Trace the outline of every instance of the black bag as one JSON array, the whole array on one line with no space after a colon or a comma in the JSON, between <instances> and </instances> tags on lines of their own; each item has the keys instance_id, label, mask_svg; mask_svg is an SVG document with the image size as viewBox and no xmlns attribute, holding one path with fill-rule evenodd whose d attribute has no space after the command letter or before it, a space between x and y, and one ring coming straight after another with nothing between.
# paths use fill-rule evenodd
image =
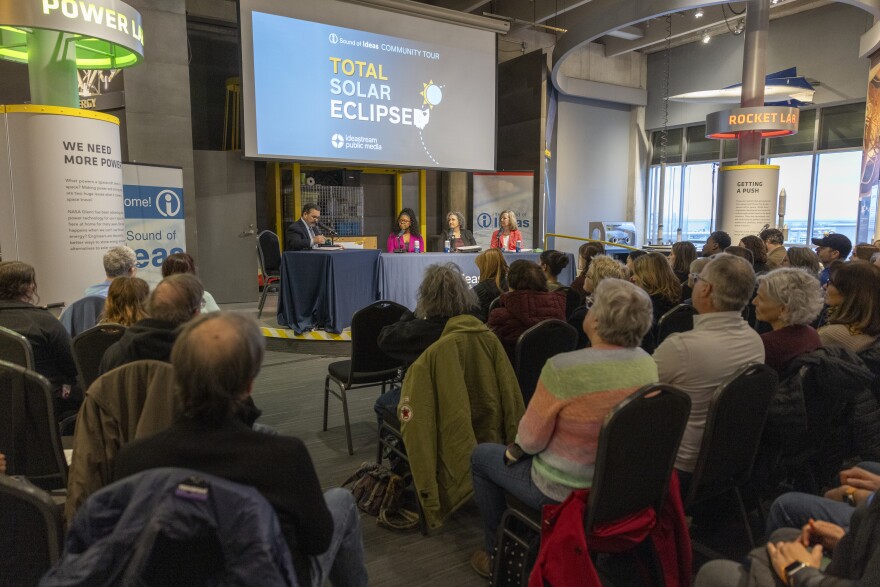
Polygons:
<instances>
[{"instance_id":1,"label":"black bag","mask_svg":"<svg viewBox=\"0 0 880 587\"><path fill-rule=\"evenodd\" d=\"M376 516L378 524L389 529L402 530L413 528L418 525L419 517L417 513L402 507L402 499L406 483L402 477L391 472L387 467L378 464L365 462L341 485L350 489L360 510L372 516Z\"/></svg>"}]
</instances>

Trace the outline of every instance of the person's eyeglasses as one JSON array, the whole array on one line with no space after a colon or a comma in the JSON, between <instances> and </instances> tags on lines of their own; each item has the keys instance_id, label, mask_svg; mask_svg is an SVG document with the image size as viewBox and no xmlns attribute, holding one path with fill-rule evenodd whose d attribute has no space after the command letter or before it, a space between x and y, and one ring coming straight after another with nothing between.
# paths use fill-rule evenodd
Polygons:
<instances>
[{"instance_id":1,"label":"person's eyeglasses","mask_svg":"<svg viewBox=\"0 0 880 587\"><path fill-rule=\"evenodd\" d=\"M203 297L200 302L200 310L204 310L206 307L207 303L205 299Z\"/></svg>"},{"instance_id":2,"label":"person's eyeglasses","mask_svg":"<svg viewBox=\"0 0 880 587\"><path fill-rule=\"evenodd\" d=\"M695 286L697 282L702 281L707 284L709 284L710 283L704 279L706 278L702 278L700 274L698 273L690 273L690 277L692 278Z\"/></svg>"},{"instance_id":3,"label":"person's eyeglasses","mask_svg":"<svg viewBox=\"0 0 880 587\"><path fill-rule=\"evenodd\" d=\"M411 220L405 219L400 219L399 222L401 224L411 224Z\"/></svg>"}]
</instances>

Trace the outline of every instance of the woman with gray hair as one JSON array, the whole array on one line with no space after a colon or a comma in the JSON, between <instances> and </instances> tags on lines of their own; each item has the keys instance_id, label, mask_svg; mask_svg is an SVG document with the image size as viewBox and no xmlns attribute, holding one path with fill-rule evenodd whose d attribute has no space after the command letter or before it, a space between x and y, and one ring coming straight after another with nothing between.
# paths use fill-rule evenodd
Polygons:
<instances>
[{"instance_id":1,"label":"woman with gray hair","mask_svg":"<svg viewBox=\"0 0 880 587\"><path fill-rule=\"evenodd\" d=\"M817 277L803 269L791 268L781 268L757 277L758 285L757 293L753 300L757 319L769 323L773 330L761 335L765 350L765 363L782 375L791 361L802 354L815 350L822 345L817 332L811 325L817 317L823 306L823 293Z\"/></svg>"},{"instance_id":2,"label":"woman with gray hair","mask_svg":"<svg viewBox=\"0 0 880 587\"><path fill-rule=\"evenodd\" d=\"M455 251L463 246L476 246L476 241L471 231L465 228L465 219L463 214L457 211L450 211L447 215L447 230L444 238L450 241L450 250Z\"/></svg>"},{"instance_id":3,"label":"woman with gray hair","mask_svg":"<svg viewBox=\"0 0 880 587\"><path fill-rule=\"evenodd\" d=\"M591 486L600 429L604 418L611 409L641 387L658 381L656 365L650 355L639 348L642 338L651 326L653 311L649 295L634 284L611 277L600 282L594 293L594 301L582 325L592 343L591 348L556 355L548 360L543 369L534 394L519 425L515 443L509 446L487 443L478 445L471 458L475 496L484 525L486 551L477 551L471 558L472 567L482 576L489 577L489 553L494 551L496 532L506 507L505 493L509 493L532 508L563 501L572 490Z\"/></svg>"}]
</instances>

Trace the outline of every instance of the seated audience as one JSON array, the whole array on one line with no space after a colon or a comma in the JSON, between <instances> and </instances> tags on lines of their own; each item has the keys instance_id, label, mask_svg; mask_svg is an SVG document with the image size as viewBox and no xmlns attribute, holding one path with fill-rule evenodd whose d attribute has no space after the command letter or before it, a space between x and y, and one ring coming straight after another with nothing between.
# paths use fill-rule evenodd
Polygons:
<instances>
[{"instance_id":1,"label":"seated audience","mask_svg":"<svg viewBox=\"0 0 880 587\"><path fill-rule=\"evenodd\" d=\"M730 246L725 249L725 253L737 256L746 260L754 267L754 254L748 248L740 246Z\"/></svg>"},{"instance_id":2,"label":"seated audience","mask_svg":"<svg viewBox=\"0 0 880 587\"><path fill-rule=\"evenodd\" d=\"M815 350L821 346L819 335L811 325L822 309L823 299L818 279L801 269L781 268L758 277L758 290L753 302L758 320L769 323L773 330L761 335L765 350L765 363L776 371L782 377L789 363L798 356Z\"/></svg>"},{"instance_id":3,"label":"seated audience","mask_svg":"<svg viewBox=\"0 0 880 587\"><path fill-rule=\"evenodd\" d=\"M638 347L652 320L652 305L646 293L635 285L619 279L606 279L596 288L594 302L581 326L592 343L591 348L556 355L548 360L543 369L533 397L520 422L515 442L509 446L487 443L478 445L471 457L475 499L479 507L484 529L485 550L476 551L470 560L473 567L481 576L489 577L490 553L494 552L496 533L506 506L505 494L509 493L529 507L538 509L544 505L564 501L572 490L590 487L598 444L598 435L606 414L629 395L644 385L658 382L656 367L650 356Z\"/></svg>"},{"instance_id":4,"label":"seated audience","mask_svg":"<svg viewBox=\"0 0 880 587\"><path fill-rule=\"evenodd\" d=\"M715 254L723 252L732 244L731 238L728 233L721 231L715 231L708 237L701 251L701 256L706 257L710 257Z\"/></svg>"},{"instance_id":5,"label":"seated audience","mask_svg":"<svg viewBox=\"0 0 880 587\"><path fill-rule=\"evenodd\" d=\"M113 280L110 286L100 322L102 324L119 324L128 327L147 317L145 306L149 295L149 285L142 279L135 277L122 276Z\"/></svg>"},{"instance_id":6,"label":"seated audience","mask_svg":"<svg viewBox=\"0 0 880 587\"><path fill-rule=\"evenodd\" d=\"M77 373L72 353L70 337L59 321L48 311L35 305L39 300L34 268L26 263L15 261L0 262L0 325L25 337L31 345L34 361L34 369L49 380L53 393L56 415L59 420L75 411L82 402L82 393L76 386Z\"/></svg>"},{"instance_id":7,"label":"seated audience","mask_svg":"<svg viewBox=\"0 0 880 587\"><path fill-rule=\"evenodd\" d=\"M582 299L586 297L587 293L584 288L585 277L593 258L599 255L605 255L604 245L598 242L587 242L579 247L578 256L578 274L571 285L572 290L580 294Z\"/></svg>"},{"instance_id":8,"label":"seated audience","mask_svg":"<svg viewBox=\"0 0 880 587\"><path fill-rule=\"evenodd\" d=\"M565 254L555 250L546 250L541 253L540 258L540 266L546 277L548 291L555 291L564 285L558 282L558 276L565 267L567 267L569 260Z\"/></svg>"},{"instance_id":9,"label":"seated audience","mask_svg":"<svg viewBox=\"0 0 880 587\"><path fill-rule=\"evenodd\" d=\"M810 241L817 246L816 253L820 262L824 268L819 275L820 282L823 286L827 284L830 278L830 268L831 264L837 261L845 261L852 249L852 244L847 236L840 234L832 233L820 238L815 238Z\"/></svg>"},{"instance_id":10,"label":"seated audience","mask_svg":"<svg viewBox=\"0 0 880 587\"><path fill-rule=\"evenodd\" d=\"M103 262L106 279L101 283L88 287L85 291L84 296L94 296L107 297L109 287L111 283L116 277L125 276L134 277L137 272L137 259L134 251L125 245L108 250L103 257Z\"/></svg>"},{"instance_id":11,"label":"seated audience","mask_svg":"<svg viewBox=\"0 0 880 587\"><path fill-rule=\"evenodd\" d=\"M687 283L682 285L682 297L683 303L690 305L692 304L692 293L695 282L695 277L697 277L710 259L703 257L699 257L690 263Z\"/></svg>"},{"instance_id":12,"label":"seated audience","mask_svg":"<svg viewBox=\"0 0 880 587\"><path fill-rule=\"evenodd\" d=\"M801 268L806 270L810 273L818 276L820 269L820 264L818 256L813 250L808 247L799 247L797 246L788 248L780 266L786 267Z\"/></svg>"},{"instance_id":13,"label":"seated audience","mask_svg":"<svg viewBox=\"0 0 880 587\"><path fill-rule=\"evenodd\" d=\"M512 364L515 364L515 349L518 338L526 330L544 320L552 318L562 320L566 320L566 297L560 292L547 292L546 279L539 266L529 261L517 260L511 264L508 276L509 285L512 291L501 295L498 304L490 313L487 325L498 337L502 343Z\"/></svg>"},{"instance_id":14,"label":"seated audience","mask_svg":"<svg viewBox=\"0 0 880 587\"><path fill-rule=\"evenodd\" d=\"M488 319L489 309L492 301L508 290L507 276L509 268L505 259L500 249L489 248L477 255L475 262L480 272L479 282L473 289L478 299L480 311L479 316L484 323Z\"/></svg>"},{"instance_id":15,"label":"seated audience","mask_svg":"<svg viewBox=\"0 0 880 587\"><path fill-rule=\"evenodd\" d=\"M688 278L690 264L697 258L697 254L695 246L691 243L687 241L681 241L673 244L667 260L673 271L679 284L683 284Z\"/></svg>"},{"instance_id":16,"label":"seated audience","mask_svg":"<svg viewBox=\"0 0 880 587\"><path fill-rule=\"evenodd\" d=\"M760 232L759 236L764 243L767 251L767 265L770 270L776 269L781 266L786 253L784 245L784 236L782 231L776 228L768 228Z\"/></svg>"},{"instance_id":17,"label":"seated audience","mask_svg":"<svg viewBox=\"0 0 880 587\"><path fill-rule=\"evenodd\" d=\"M197 275L196 265L192 256L187 253L175 253L168 256L162 263L161 272L163 278L176 274L189 273L187 274ZM204 291L201 313L208 313L215 312L220 310L213 297L209 292Z\"/></svg>"},{"instance_id":18,"label":"seated audience","mask_svg":"<svg viewBox=\"0 0 880 587\"><path fill-rule=\"evenodd\" d=\"M851 260L860 260L872 262L873 256L880 252L880 248L867 244L863 243L855 246L852 252Z\"/></svg>"},{"instance_id":19,"label":"seated audience","mask_svg":"<svg viewBox=\"0 0 880 587\"><path fill-rule=\"evenodd\" d=\"M752 252L753 258L753 268L757 274L765 273L771 269L767 263L768 257L767 248L763 240L757 236L753 235L747 235L741 239L738 246L746 248Z\"/></svg>"},{"instance_id":20,"label":"seated audience","mask_svg":"<svg viewBox=\"0 0 880 587\"><path fill-rule=\"evenodd\" d=\"M107 348L101 362L100 370L102 374L122 365L138 360L151 359L167 362L179 331L178 327L199 315L202 301L203 289L198 277L188 274L178 274L163 279L150 294L147 309L149 316L140 320L126 330L121 339Z\"/></svg>"},{"instance_id":21,"label":"seated audience","mask_svg":"<svg viewBox=\"0 0 880 587\"><path fill-rule=\"evenodd\" d=\"M633 265L633 272L632 281L648 293L652 302L653 310L652 328L644 337L642 341L642 348L647 352L651 353L656 347L656 339L654 330L661 317L671 309L680 303L681 297L681 286L679 281L665 257L661 254L652 252L637 258Z\"/></svg>"},{"instance_id":22,"label":"seated audience","mask_svg":"<svg viewBox=\"0 0 880 587\"><path fill-rule=\"evenodd\" d=\"M862 351L872 345L880 334L880 268L865 261L835 264L832 268L826 290L825 301L829 308L824 326L819 328L818 333L823 346L835 345L844 347L855 352Z\"/></svg>"},{"instance_id":23,"label":"seated audience","mask_svg":"<svg viewBox=\"0 0 880 587\"><path fill-rule=\"evenodd\" d=\"M625 263L627 270L631 272L632 271L635 260L644 255L648 252L644 250L631 250L627 256Z\"/></svg>"},{"instance_id":24,"label":"seated audience","mask_svg":"<svg viewBox=\"0 0 880 587\"><path fill-rule=\"evenodd\" d=\"M654 354L660 382L674 386L689 395L692 401L691 411L675 464L682 482L682 493L685 494L700 450L710 402L716 388L743 366L764 362L764 348L759 335L742 318L742 310L752 297L755 283L755 275L750 264L742 258L727 254L716 254L695 279L692 301L698 315L694 316L694 329L687 332L671 334L657 348Z\"/></svg>"},{"instance_id":25,"label":"seated audience","mask_svg":"<svg viewBox=\"0 0 880 587\"><path fill-rule=\"evenodd\" d=\"M581 326L592 301L592 295L599 283L605 278L629 279L629 273L624 265L610 256L602 255L597 255L593 259L586 273L584 284L584 289L587 294L585 304L574 310L567 321L579 332L578 350L589 346L589 341Z\"/></svg>"},{"instance_id":26,"label":"seated audience","mask_svg":"<svg viewBox=\"0 0 880 587\"><path fill-rule=\"evenodd\" d=\"M335 586L366 586L367 580L358 510L351 492L341 488L331 489L322 495L321 486L309 454L302 441L296 438L255 432L236 419L235 414L251 393L264 356L265 342L255 321L240 314L220 312L201 317L184 328L172 351L171 359L185 407L184 417L170 428L151 437L133 442L123 447L115 462L115 480L146 470L162 467L177 467L197 470L256 488L274 508L291 551L300 585L322 586L328 579Z\"/></svg>"}]
</instances>

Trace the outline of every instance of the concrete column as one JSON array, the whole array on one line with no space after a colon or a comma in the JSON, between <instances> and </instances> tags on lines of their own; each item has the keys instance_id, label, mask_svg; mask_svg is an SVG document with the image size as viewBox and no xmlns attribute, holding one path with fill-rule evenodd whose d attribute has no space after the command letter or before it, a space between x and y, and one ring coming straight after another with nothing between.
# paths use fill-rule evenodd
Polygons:
<instances>
[{"instance_id":1,"label":"concrete column","mask_svg":"<svg viewBox=\"0 0 880 587\"><path fill-rule=\"evenodd\" d=\"M32 104L79 108L79 99L75 49L73 35L52 30L34 29L27 37L28 69L31 100Z\"/></svg>"},{"instance_id":2,"label":"concrete column","mask_svg":"<svg viewBox=\"0 0 880 587\"><path fill-rule=\"evenodd\" d=\"M763 106L765 93L766 61L769 27L770 0L748 0L747 5L743 63L741 107L754 107ZM745 132L739 135L738 154L738 165L760 164L761 132Z\"/></svg>"},{"instance_id":3,"label":"concrete column","mask_svg":"<svg viewBox=\"0 0 880 587\"><path fill-rule=\"evenodd\" d=\"M444 172L444 190L443 199L442 224L445 228L445 215L450 211L454 210L462 212L466 217L466 221L472 227L474 219L468 217L470 212L468 208L468 184L466 172Z\"/></svg>"}]
</instances>

